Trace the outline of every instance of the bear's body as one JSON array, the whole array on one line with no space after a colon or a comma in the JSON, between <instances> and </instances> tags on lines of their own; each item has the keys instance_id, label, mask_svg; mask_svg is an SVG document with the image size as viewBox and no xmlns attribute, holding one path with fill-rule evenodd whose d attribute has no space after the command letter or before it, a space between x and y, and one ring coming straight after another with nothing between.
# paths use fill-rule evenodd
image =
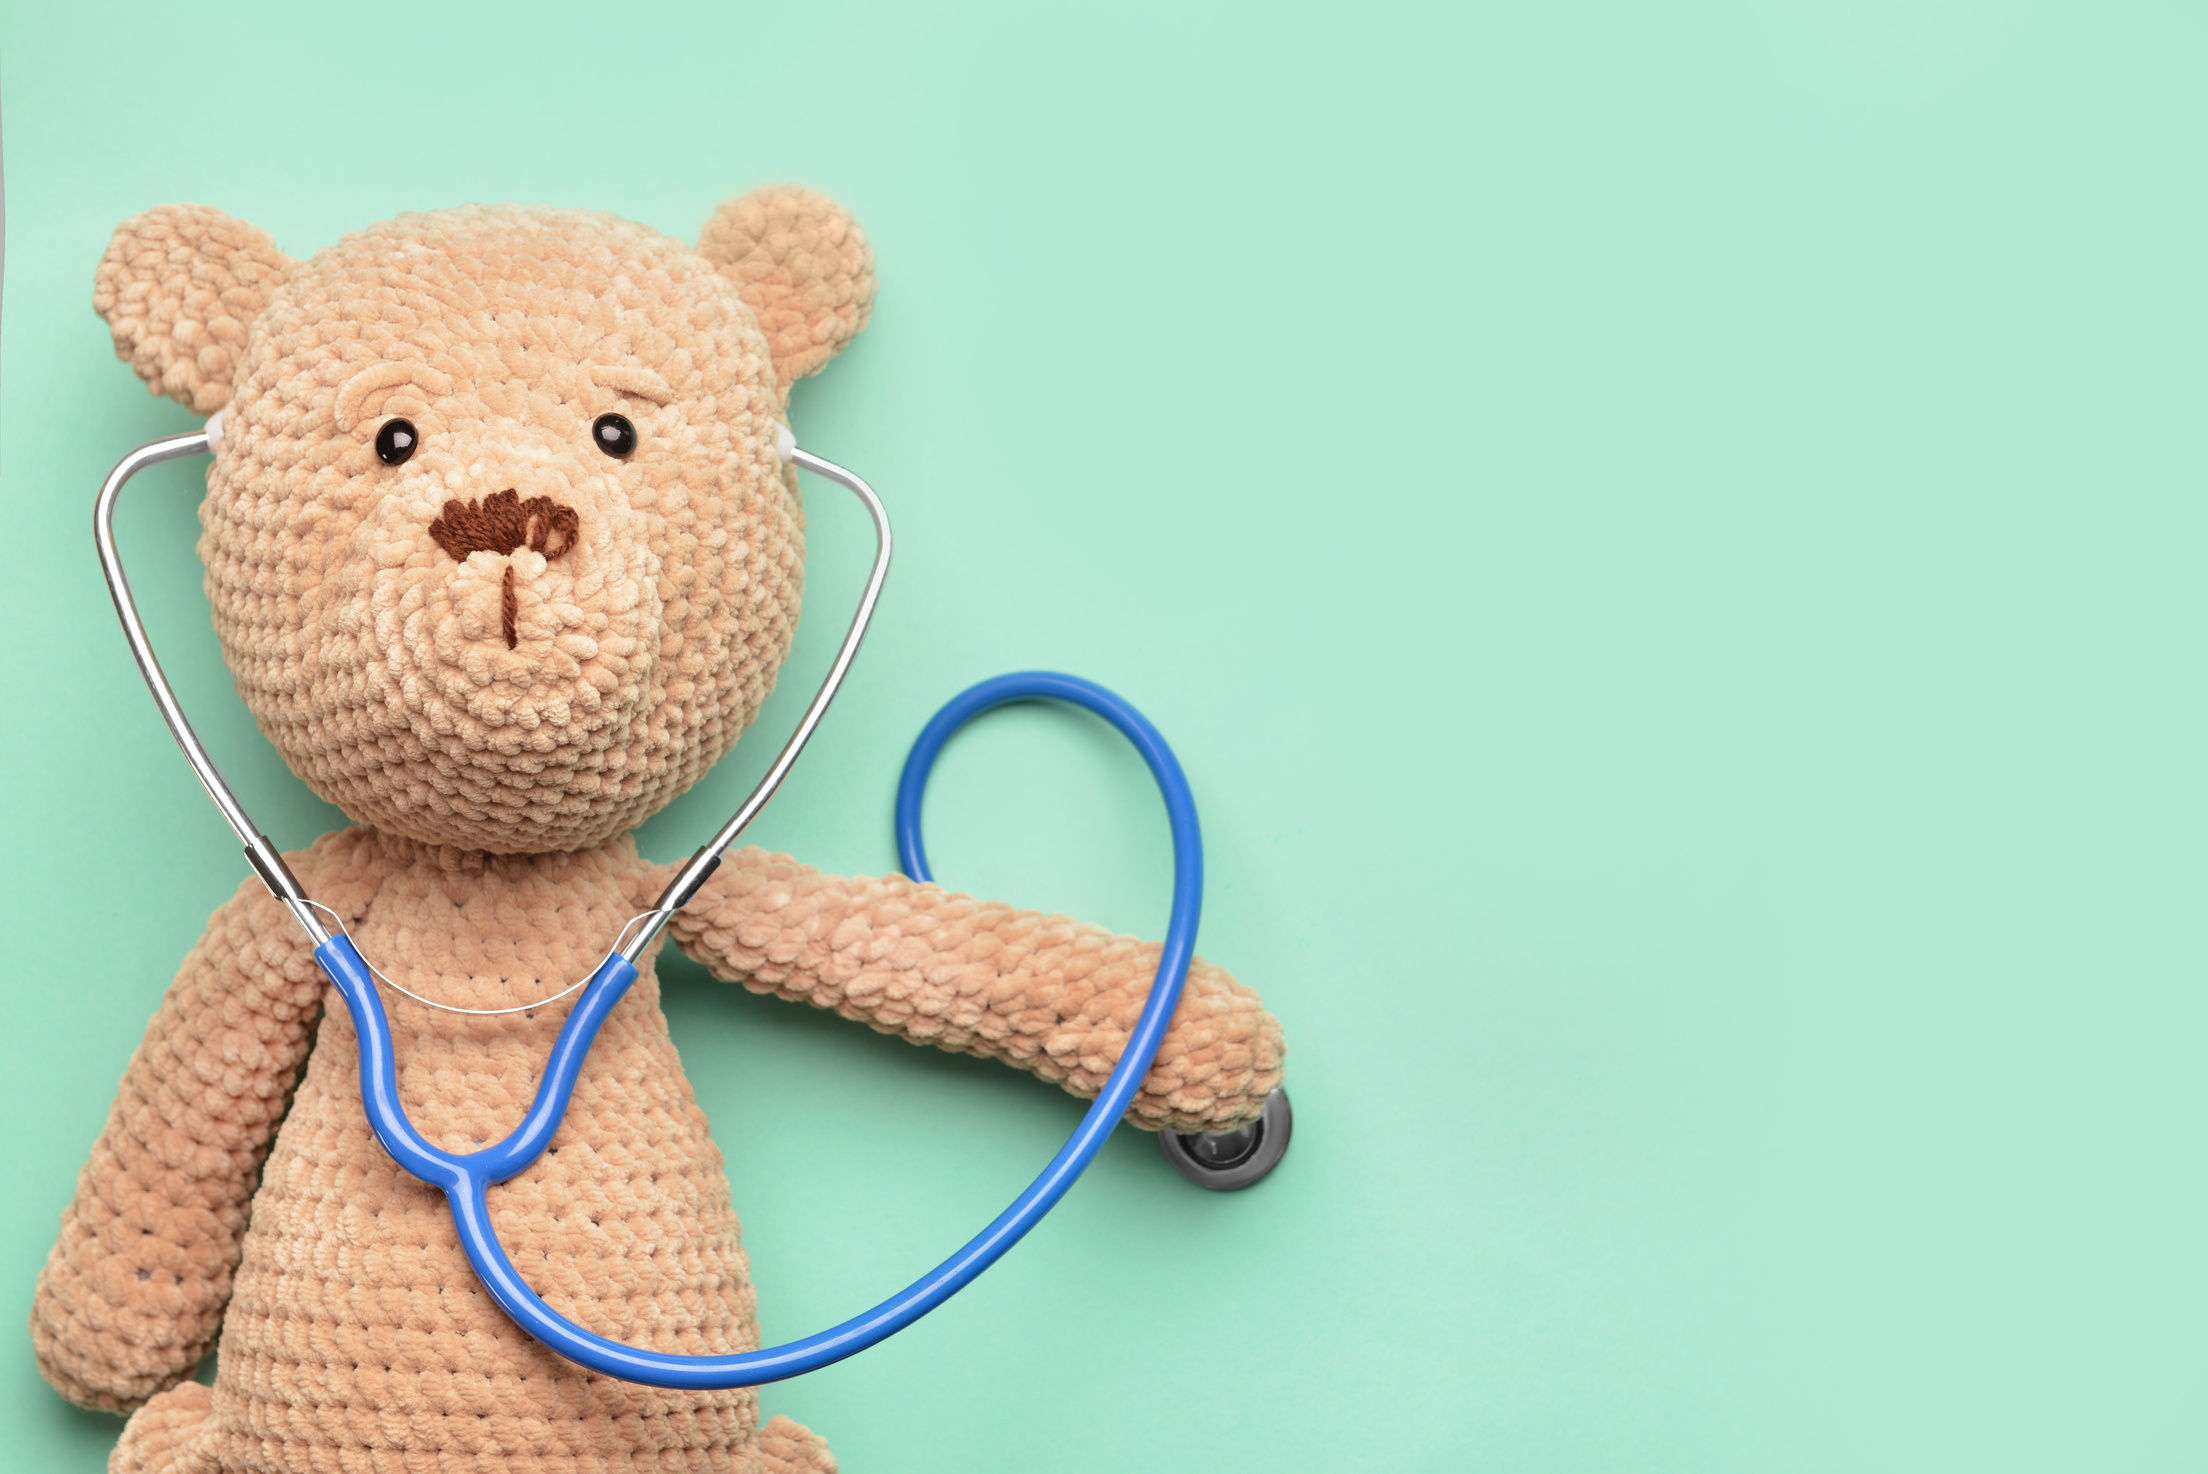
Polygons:
<instances>
[{"instance_id":1,"label":"bear's body","mask_svg":"<svg viewBox=\"0 0 2208 1474\"><path fill-rule=\"evenodd\" d=\"M403 1454L437 1451L443 1469L736 1468L757 1423L756 1392L676 1393L588 1375L529 1340L475 1284L439 1193L403 1172L373 1141L360 1105L357 1045L348 1012L332 1006L264 1168L222 1322L220 1376L214 1389L187 1382L137 1414L117 1462L124 1468L227 1471L407 1467ZM563 1312L610 1337L695 1353L755 1346L754 1302L720 1159L681 1071L649 965L601 1031L555 1143L529 1172L491 1193L496 1226L535 1287ZM503 1008L552 993L594 966L612 935L651 898L635 899L649 872L623 844L579 855L485 858L354 830L292 860L309 892L339 912L366 955L384 960L415 991L464 1008ZM526 1108L567 1003L530 1015L471 1017L435 1012L386 989L402 1094L418 1127L441 1148L471 1151L508 1133ZM234 996L280 996L292 1005L282 1046L299 1049L325 989L294 921L255 884L227 906L184 972L191 985L168 1037L206 1042L196 1016ZM100 1250L64 1239L61 1264L83 1264ZM41 1347L57 1362L76 1346ZM83 1204L70 1225L91 1227Z\"/></svg>"},{"instance_id":2,"label":"bear's body","mask_svg":"<svg viewBox=\"0 0 2208 1474\"><path fill-rule=\"evenodd\" d=\"M295 770L362 823L289 858L305 888L396 983L454 1009L501 1009L549 998L591 970L672 873L639 858L627 832L725 754L770 688L796 620L803 514L773 448L790 376L815 369L863 323L873 284L863 236L817 195L771 190L724 207L697 253L607 217L506 210L406 218L293 264L252 228L191 206L151 213L119 230L99 287L120 350L157 389L223 417L202 518L210 599L239 689ZM249 881L186 961L131 1064L40 1284L31 1324L42 1371L74 1401L134 1413L115 1456L117 1471L834 1469L824 1442L785 1418L760 1426L755 1391L667 1392L582 1372L526 1337L475 1284L438 1192L402 1172L373 1139L360 1106L355 1033L289 913ZM1148 987L1157 947L905 880L825 877L781 856L736 851L668 932L718 975L930 1044L1004 1059L1086 1095L1110 1073ZM674 1052L650 959L593 1047L551 1150L489 1201L514 1263L553 1307L609 1338L695 1355L756 1347L755 1301L722 1162ZM571 998L511 1014L454 1014L386 990L404 1107L433 1144L466 1152L503 1138L523 1116ZM1200 962L1130 1119L1150 1128L1217 1129L1254 1116L1281 1075L1279 1029L1247 988ZM604 456L590 434L610 414L634 423L635 450ZM215 1384L181 1383L220 1328ZM395 420L417 441L395 462L378 448Z\"/></svg>"}]
</instances>

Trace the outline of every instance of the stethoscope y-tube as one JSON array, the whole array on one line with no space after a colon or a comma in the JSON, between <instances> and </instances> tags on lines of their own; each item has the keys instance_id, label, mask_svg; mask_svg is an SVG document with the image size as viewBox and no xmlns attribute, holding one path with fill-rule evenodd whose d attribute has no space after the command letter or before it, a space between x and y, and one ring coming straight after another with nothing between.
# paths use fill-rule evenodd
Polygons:
<instances>
[{"instance_id":1,"label":"stethoscope y-tube","mask_svg":"<svg viewBox=\"0 0 2208 1474\"><path fill-rule=\"evenodd\" d=\"M671 1389L718 1389L757 1385L817 1370L873 1345L934 1309L996 1261L1060 1199L1099 1151L1146 1078L1185 985L1200 917L1203 854L1194 803L1181 768L1162 736L1134 707L1101 686L1069 675L1031 671L985 681L950 702L925 728L906 765L898 802L899 850L913 879L929 879L919 832L920 796L936 756L958 727L985 711L1014 700L1053 699L1081 706L1105 718L1133 743L1153 773L1166 804L1175 858L1172 904L1156 977L1116 1067L1066 1145L1010 1207L950 1258L874 1308L822 1333L776 1347L729 1355L684 1356L630 1346L596 1335L552 1310L521 1277L494 1233L486 1191L533 1165L557 1132L582 1064L601 1026L638 975L637 965L672 915L690 900L785 778L844 680L876 607L892 553L886 510L863 478L792 446L790 461L857 494L875 521L876 559L849 630L818 692L768 772L727 823L672 879L649 914L609 954L587 981L553 1045L529 1112L507 1139L474 1153L454 1154L435 1147L412 1126L399 1097L391 1031L371 969L344 932L331 933L272 843L261 834L196 737L154 655L128 585L111 529L115 502L130 477L148 465L206 451L211 439L204 431L151 442L123 457L103 484L95 510L95 536L102 567L137 666L185 759L243 845L249 864L313 940L315 958L347 1006L359 1040L363 1107L375 1136L402 1168L445 1193L460 1244L486 1290L521 1328L566 1359L603 1374Z\"/></svg>"}]
</instances>

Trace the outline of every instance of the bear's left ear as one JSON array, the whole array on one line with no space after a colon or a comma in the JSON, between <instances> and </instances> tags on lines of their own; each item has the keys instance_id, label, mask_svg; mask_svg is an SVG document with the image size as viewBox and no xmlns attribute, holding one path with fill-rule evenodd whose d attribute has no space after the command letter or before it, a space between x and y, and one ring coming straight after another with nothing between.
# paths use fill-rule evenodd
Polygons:
<instances>
[{"instance_id":1,"label":"bear's left ear","mask_svg":"<svg viewBox=\"0 0 2208 1474\"><path fill-rule=\"evenodd\" d=\"M294 265L264 230L205 206L175 205L149 210L117 227L95 277L94 306L109 325L118 357L128 361L153 393L168 395L204 416L222 409L228 400L247 327Z\"/></svg>"},{"instance_id":2,"label":"bear's left ear","mask_svg":"<svg viewBox=\"0 0 2208 1474\"><path fill-rule=\"evenodd\" d=\"M795 379L816 372L867 324L876 288L872 252L862 231L848 211L822 195L794 186L764 187L722 205L703 229L698 250L731 280L754 312L766 337L784 402Z\"/></svg>"}]
</instances>

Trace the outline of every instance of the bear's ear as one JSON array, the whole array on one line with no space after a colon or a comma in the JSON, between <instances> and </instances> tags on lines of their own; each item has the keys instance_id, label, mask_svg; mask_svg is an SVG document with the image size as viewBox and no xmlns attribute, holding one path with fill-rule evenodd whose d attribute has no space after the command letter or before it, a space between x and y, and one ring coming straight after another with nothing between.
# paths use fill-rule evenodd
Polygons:
<instances>
[{"instance_id":1,"label":"bear's ear","mask_svg":"<svg viewBox=\"0 0 2208 1474\"><path fill-rule=\"evenodd\" d=\"M205 206L172 204L140 214L116 229L95 277L94 306L111 328L117 355L129 362L153 393L167 395L203 415L222 409L228 400L247 327L295 263L282 253L265 231Z\"/></svg>"},{"instance_id":2,"label":"bear's ear","mask_svg":"<svg viewBox=\"0 0 2208 1474\"><path fill-rule=\"evenodd\" d=\"M867 324L875 292L873 257L865 236L849 212L822 195L794 186L764 187L722 205L702 230L698 250L729 279L753 310L766 337L784 400L794 379L816 372Z\"/></svg>"}]
</instances>

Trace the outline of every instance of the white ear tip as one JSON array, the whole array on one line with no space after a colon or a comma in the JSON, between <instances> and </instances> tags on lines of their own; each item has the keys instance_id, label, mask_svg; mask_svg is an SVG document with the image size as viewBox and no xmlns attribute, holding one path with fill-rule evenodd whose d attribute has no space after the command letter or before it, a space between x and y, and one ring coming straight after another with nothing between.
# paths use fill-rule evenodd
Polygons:
<instances>
[{"instance_id":1,"label":"white ear tip","mask_svg":"<svg viewBox=\"0 0 2208 1474\"><path fill-rule=\"evenodd\" d=\"M793 461L797 450L797 444L793 433L787 425L776 421L776 451L781 464L788 465Z\"/></svg>"},{"instance_id":2,"label":"white ear tip","mask_svg":"<svg viewBox=\"0 0 2208 1474\"><path fill-rule=\"evenodd\" d=\"M209 417L204 427L208 446L211 451L219 442L222 436L224 411L220 410Z\"/></svg>"}]
</instances>

